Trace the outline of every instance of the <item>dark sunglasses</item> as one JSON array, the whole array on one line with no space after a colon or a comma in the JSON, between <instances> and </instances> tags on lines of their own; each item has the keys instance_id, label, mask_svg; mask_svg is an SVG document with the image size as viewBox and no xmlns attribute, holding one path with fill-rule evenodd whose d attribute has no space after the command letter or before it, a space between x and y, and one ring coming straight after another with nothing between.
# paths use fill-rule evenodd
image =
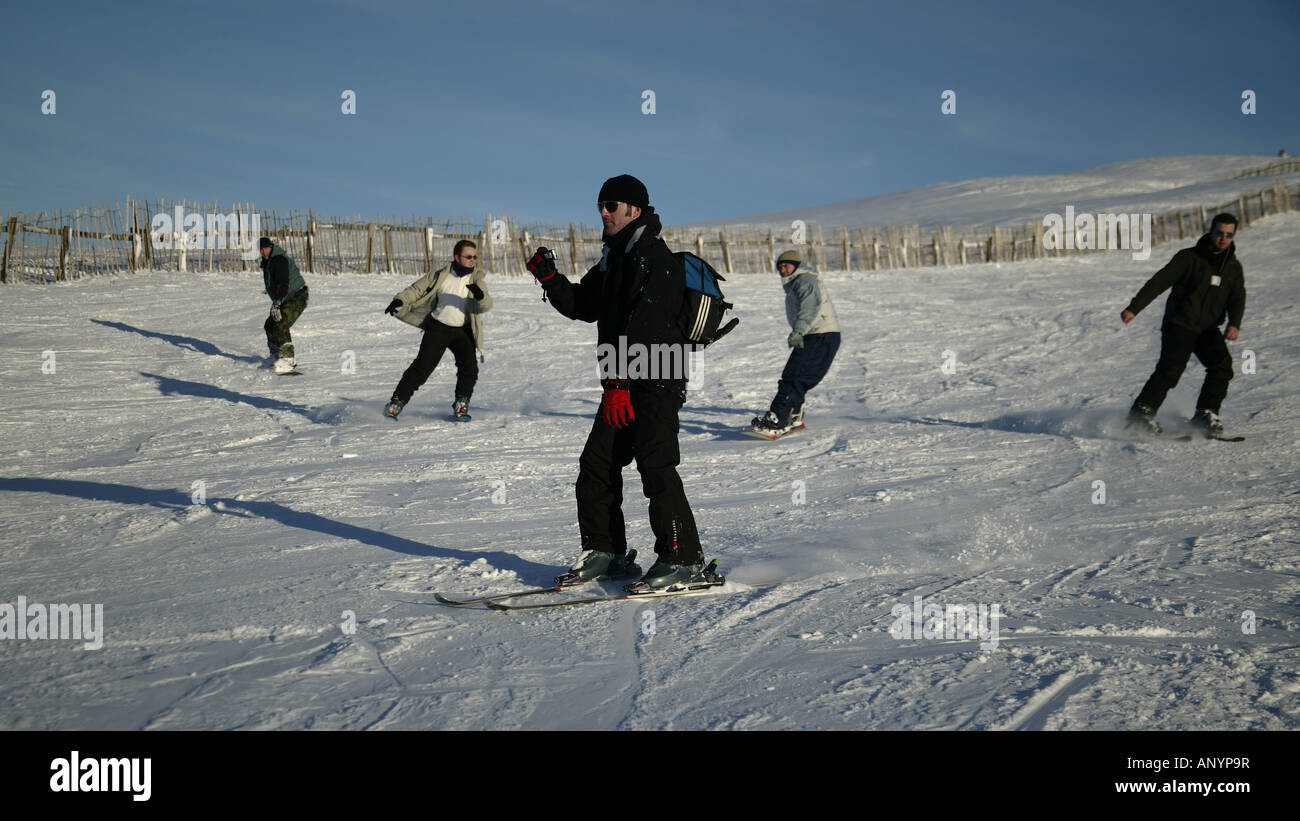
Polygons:
<instances>
[{"instance_id":1,"label":"dark sunglasses","mask_svg":"<svg viewBox=\"0 0 1300 821\"><path fill-rule=\"evenodd\" d=\"M598 211L608 212L612 214L617 212L621 203L616 201L598 201Z\"/></svg>"},{"instance_id":2,"label":"dark sunglasses","mask_svg":"<svg viewBox=\"0 0 1300 821\"><path fill-rule=\"evenodd\" d=\"M1220 231L1213 231L1213 237L1232 238L1235 234L1235 232L1231 233Z\"/></svg>"}]
</instances>

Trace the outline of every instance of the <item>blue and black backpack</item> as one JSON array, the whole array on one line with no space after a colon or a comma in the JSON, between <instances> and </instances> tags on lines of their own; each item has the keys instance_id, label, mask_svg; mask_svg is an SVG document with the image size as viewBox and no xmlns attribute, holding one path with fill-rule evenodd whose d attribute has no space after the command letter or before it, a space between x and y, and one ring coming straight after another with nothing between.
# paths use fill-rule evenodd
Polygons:
<instances>
[{"instance_id":1,"label":"blue and black backpack","mask_svg":"<svg viewBox=\"0 0 1300 821\"><path fill-rule=\"evenodd\" d=\"M673 254L684 265L686 277L686 293L678 320L679 328L687 338L699 348L706 347L726 335L738 324L739 319L734 317L723 326L722 321L726 312L734 306L725 300L718 283L725 280L704 260L692 253L683 251Z\"/></svg>"}]
</instances>

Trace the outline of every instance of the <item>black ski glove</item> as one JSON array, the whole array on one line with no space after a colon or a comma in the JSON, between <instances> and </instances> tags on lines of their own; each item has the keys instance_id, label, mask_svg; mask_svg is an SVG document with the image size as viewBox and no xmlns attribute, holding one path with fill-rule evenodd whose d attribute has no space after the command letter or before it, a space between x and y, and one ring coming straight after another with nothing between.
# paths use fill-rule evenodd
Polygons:
<instances>
[{"instance_id":1,"label":"black ski glove","mask_svg":"<svg viewBox=\"0 0 1300 821\"><path fill-rule=\"evenodd\" d=\"M481 288L475 283L471 283L467 286L471 295L477 300L481 300L484 298L484 294Z\"/></svg>"},{"instance_id":2,"label":"black ski glove","mask_svg":"<svg viewBox=\"0 0 1300 821\"><path fill-rule=\"evenodd\" d=\"M391 303L387 307L384 312L389 315L395 315L396 311L404 304L400 299L393 299Z\"/></svg>"},{"instance_id":3,"label":"black ski glove","mask_svg":"<svg viewBox=\"0 0 1300 821\"><path fill-rule=\"evenodd\" d=\"M545 247L539 247L531 258L527 261L526 266L539 283L543 283L553 277L556 273L554 252Z\"/></svg>"}]
</instances>

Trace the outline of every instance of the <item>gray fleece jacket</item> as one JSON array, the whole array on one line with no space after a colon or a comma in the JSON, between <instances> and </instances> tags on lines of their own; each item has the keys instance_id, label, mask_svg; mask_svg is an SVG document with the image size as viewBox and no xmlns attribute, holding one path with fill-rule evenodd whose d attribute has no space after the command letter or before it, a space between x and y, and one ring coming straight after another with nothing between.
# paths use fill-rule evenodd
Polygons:
<instances>
[{"instance_id":1,"label":"gray fleece jacket","mask_svg":"<svg viewBox=\"0 0 1300 821\"><path fill-rule=\"evenodd\" d=\"M841 332L834 308L826 289L812 266L802 263L789 278L782 277L782 284L786 294L786 315L792 330L802 335Z\"/></svg>"}]
</instances>

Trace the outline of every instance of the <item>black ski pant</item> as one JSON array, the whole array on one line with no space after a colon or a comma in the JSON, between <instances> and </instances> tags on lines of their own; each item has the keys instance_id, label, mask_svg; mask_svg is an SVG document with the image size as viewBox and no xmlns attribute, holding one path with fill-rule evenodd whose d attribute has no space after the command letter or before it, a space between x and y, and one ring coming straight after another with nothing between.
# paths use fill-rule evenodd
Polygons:
<instances>
[{"instance_id":1,"label":"black ski pant","mask_svg":"<svg viewBox=\"0 0 1300 821\"><path fill-rule=\"evenodd\" d=\"M394 392L394 396L406 404L412 396L428 379L448 348L454 355L457 371L455 397L471 397L476 382L478 371L475 355L475 346L469 326L452 327L430 318L422 324L424 332L417 356L404 372Z\"/></svg>"},{"instance_id":2,"label":"black ski pant","mask_svg":"<svg viewBox=\"0 0 1300 821\"><path fill-rule=\"evenodd\" d=\"M1162 340L1161 353L1155 369L1133 404L1144 405L1154 411L1160 407L1169 391L1178 383L1190 357L1194 353L1206 370L1206 377L1196 403L1196 410L1208 410L1218 413L1233 374L1233 362L1220 328L1213 326L1199 333L1166 323L1162 328Z\"/></svg>"},{"instance_id":3,"label":"black ski pant","mask_svg":"<svg viewBox=\"0 0 1300 821\"><path fill-rule=\"evenodd\" d=\"M623 554L627 548L625 524L621 506L623 499L622 469L635 459L649 507L649 516L658 559L669 564L702 564L703 556L695 521L676 468L680 461L678 414L686 396L684 390L669 385L634 385L630 393L635 421L617 430L605 422L599 410L580 459L580 472L575 486L582 548Z\"/></svg>"},{"instance_id":4,"label":"black ski pant","mask_svg":"<svg viewBox=\"0 0 1300 821\"><path fill-rule=\"evenodd\" d=\"M778 383L778 390L769 408L777 417L781 424L788 424L790 414L801 408L805 401L806 393L820 383L830 368L840 344L841 335L839 332L804 335L804 347L792 349Z\"/></svg>"}]
</instances>

